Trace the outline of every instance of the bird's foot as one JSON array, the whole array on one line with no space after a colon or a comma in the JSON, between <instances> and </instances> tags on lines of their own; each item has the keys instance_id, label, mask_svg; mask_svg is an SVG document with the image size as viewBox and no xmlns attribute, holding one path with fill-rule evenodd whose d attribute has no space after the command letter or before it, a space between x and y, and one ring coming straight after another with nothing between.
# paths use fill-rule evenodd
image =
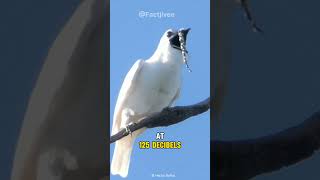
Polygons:
<instances>
[{"instance_id":1,"label":"bird's foot","mask_svg":"<svg viewBox=\"0 0 320 180\"><path fill-rule=\"evenodd\" d=\"M130 129L130 125L127 125L125 129L127 131L125 132L131 135L132 138L132 131Z\"/></svg>"},{"instance_id":2,"label":"bird's foot","mask_svg":"<svg viewBox=\"0 0 320 180\"><path fill-rule=\"evenodd\" d=\"M125 127L126 133L130 134L131 138L132 137L132 133L133 133L131 129L129 128L133 125L137 123L131 122Z\"/></svg>"}]
</instances>

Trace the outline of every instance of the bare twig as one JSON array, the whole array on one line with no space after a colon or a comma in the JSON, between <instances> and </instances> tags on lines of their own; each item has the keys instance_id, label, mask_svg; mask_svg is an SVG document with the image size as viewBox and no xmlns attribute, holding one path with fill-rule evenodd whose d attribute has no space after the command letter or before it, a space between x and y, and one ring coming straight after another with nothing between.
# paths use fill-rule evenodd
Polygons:
<instances>
[{"instance_id":1,"label":"bare twig","mask_svg":"<svg viewBox=\"0 0 320 180\"><path fill-rule=\"evenodd\" d=\"M210 98L207 98L207 99L194 105L184 106L168 107L164 109L160 112L155 113L143 118L137 123L132 124L128 125L128 129L129 128L131 132L133 132L144 127L151 128L165 126L169 126L178 123L187 119L190 117L195 116L202 113L207 111L210 107ZM110 140L110 144L130 134L129 133L125 128L120 130L117 134L111 136Z\"/></svg>"},{"instance_id":2,"label":"bare twig","mask_svg":"<svg viewBox=\"0 0 320 180\"><path fill-rule=\"evenodd\" d=\"M249 8L248 1L249 0L240 0L241 6L243 9L245 13L245 15L248 21L254 32L264 33L263 32L263 31L256 23L256 21L255 21Z\"/></svg>"},{"instance_id":3,"label":"bare twig","mask_svg":"<svg viewBox=\"0 0 320 180\"><path fill-rule=\"evenodd\" d=\"M246 140L232 141L211 141L211 154L214 170L213 174L214 179L225 180L243 180L252 178L260 174L266 173L278 170L284 167L292 165L302 161L312 156L314 152L320 148L320 111L319 111L299 125L282 131L273 135L266 136L259 138Z\"/></svg>"}]
</instances>

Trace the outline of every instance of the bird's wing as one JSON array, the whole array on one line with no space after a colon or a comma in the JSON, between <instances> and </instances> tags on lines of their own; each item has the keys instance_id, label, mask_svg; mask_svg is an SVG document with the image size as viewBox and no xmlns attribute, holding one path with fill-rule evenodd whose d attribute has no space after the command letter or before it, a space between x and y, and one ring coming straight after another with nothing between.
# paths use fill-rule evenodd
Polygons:
<instances>
[{"instance_id":1,"label":"bird's wing","mask_svg":"<svg viewBox=\"0 0 320 180\"><path fill-rule=\"evenodd\" d=\"M113 120L112 135L116 133L120 130L121 120L121 114L124 107L124 105L128 97L129 97L135 86L134 85L137 80L138 80L141 70L143 66L144 62L143 60L139 60L135 62L135 63L127 74L125 78L119 93L115 108Z\"/></svg>"}]
</instances>

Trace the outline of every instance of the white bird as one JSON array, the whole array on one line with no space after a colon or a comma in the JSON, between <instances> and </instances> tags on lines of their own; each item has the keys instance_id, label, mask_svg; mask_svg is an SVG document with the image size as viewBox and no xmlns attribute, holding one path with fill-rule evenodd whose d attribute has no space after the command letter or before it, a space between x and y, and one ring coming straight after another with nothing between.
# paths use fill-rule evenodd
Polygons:
<instances>
[{"instance_id":1,"label":"white bird","mask_svg":"<svg viewBox=\"0 0 320 180\"><path fill-rule=\"evenodd\" d=\"M179 96L181 84L181 67L187 61L183 58L182 51L184 48L181 44L181 39L186 40L186 37L190 29L181 29L178 31L170 29L165 32L161 38L157 48L153 55L147 61L137 60L128 73L125 78L118 96L113 119L112 136L121 130L119 129L126 128L129 124L137 122L141 118L155 112L159 112L164 108L170 106L177 98ZM116 141L111 166L111 173L123 177L127 177L129 168L131 154L134 142L137 136L143 132L145 128L133 132L130 137L130 135Z\"/></svg>"}]
</instances>

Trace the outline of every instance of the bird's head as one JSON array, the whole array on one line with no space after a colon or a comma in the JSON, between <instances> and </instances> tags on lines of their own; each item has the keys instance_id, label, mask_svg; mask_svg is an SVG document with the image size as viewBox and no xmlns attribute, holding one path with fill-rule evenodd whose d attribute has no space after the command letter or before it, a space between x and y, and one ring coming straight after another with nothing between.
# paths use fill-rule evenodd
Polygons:
<instances>
[{"instance_id":1,"label":"bird's head","mask_svg":"<svg viewBox=\"0 0 320 180\"><path fill-rule=\"evenodd\" d=\"M187 35L190 30L190 28L185 29L183 28L182 28L178 30L169 29L166 31L165 32L161 38L157 49L157 52L163 54L161 55L174 56L180 57L179 60L182 56L181 37L183 38L184 44L184 46L187 40ZM185 52L187 53L187 51L185 48ZM180 36L179 34L180 32Z\"/></svg>"},{"instance_id":2,"label":"bird's head","mask_svg":"<svg viewBox=\"0 0 320 180\"><path fill-rule=\"evenodd\" d=\"M186 42L187 38L187 35L190 30L190 28L185 29L183 28L179 30L168 29L166 32L165 30L165 32L161 38L159 45L162 48L166 48L166 47L175 49L179 51L181 51L181 47L180 46L181 44L179 38L179 33L180 31L183 37L185 42Z\"/></svg>"}]
</instances>

